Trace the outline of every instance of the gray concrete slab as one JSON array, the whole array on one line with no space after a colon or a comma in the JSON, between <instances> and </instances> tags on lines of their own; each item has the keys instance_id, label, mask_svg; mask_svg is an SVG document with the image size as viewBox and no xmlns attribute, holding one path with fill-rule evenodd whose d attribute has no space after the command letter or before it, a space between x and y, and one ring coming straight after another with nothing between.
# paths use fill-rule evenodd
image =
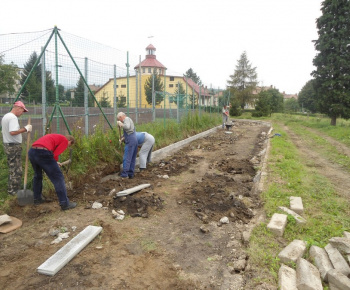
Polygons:
<instances>
[{"instance_id":1,"label":"gray concrete slab","mask_svg":"<svg viewBox=\"0 0 350 290\"><path fill-rule=\"evenodd\" d=\"M309 253L320 273L321 277L323 281L328 281L327 276L327 272L332 269L333 269L333 266L331 262L325 249L321 248L317 246L314 245L310 247Z\"/></svg>"},{"instance_id":2,"label":"gray concrete slab","mask_svg":"<svg viewBox=\"0 0 350 290\"><path fill-rule=\"evenodd\" d=\"M332 284L340 289L345 290L350 290L350 279L340 272L335 269L333 269L328 272L328 279L330 284Z\"/></svg>"},{"instance_id":3,"label":"gray concrete slab","mask_svg":"<svg viewBox=\"0 0 350 290\"><path fill-rule=\"evenodd\" d=\"M330 244L325 245L325 249L331 261L334 268L340 272L347 276L350 274L350 268L346 261L343 257L339 251Z\"/></svg>"},{"instance_id":4,"label":"gray concrete slab","mask_svg":"<svg viewBox=\"0 0 350 290\"><path fill-rule=\"evenodd\" d=\"M297 286L296 285L296 272L294 269L282 264L279 270L278 275L278 286L280 290L298 290Z\"/></svg>"},{"instance_id":5,"label":"gray concrete slab","mask_svg":"<svg viewBox=\"0 0 350 290\"><path fill-rule=\"evenodd\" d=\"M298 214L292 210L282 206L279 206L279 210L280 209L290 215L292 215L298 224L305 224L306 222L306 220Z\"/></svg>"},{"instance_id":6,"label":"gray concrete slab","mask_svg":"<svg viewBox=\"0 0 350 290\"><path fill-rule=\"evenodd\" d=\"M297 286L298 290L323 290L322 282L321 281L320 274L317 268L306 260L302 258L299 258L297 262L296 270L297 276Z\"/></svg>"},{"instance_id":7,"label":"gray concrete slab","mask_svg":"<svg viewBox=\"0 0 350 290\"><path fill-rule=\"evenodd\" d=\"M287 222L287 216L288 215L275 213L272 217L267 227L271 232L278 236L283 236L284 230L286 226Z\"/></svg>"},{"instance_id":8,"label":"gray concrete slab","mask_svg":"<svg viewBox=\"0 0 350 290\"><path fill-rule=\"evenodd\" d=\"M64 246L42 264L37 268L37 271L42 274L53 276L61 269L82 250L86 246L102 231L102 227L89 225L81 232L71 240Z\"/></svg>"},{"instance_id":9,"label":"gray concrete slab","mask_svg":"<svg viewBox=\"0 0 350 290\"><path fill-rule=\"evenodd\" d=\"M290 209L297 213L297 214L302 215L304 211L303 205L301 197L290 196Z\"/></svg>"},{"instance_id":10,"label":"gray concrete slab","mask_svg":"<svg viewBox=\"0 0 350 290\"><path fill-rule=\"evenodd\" d=\"M339 251L344 253L346 254L350 254L350 239L349 239L345 237L334 237L330 239L329 238L329 243L334 247L338 249Z\"/></svg>"},{"instance_id":11,"label":"gray concrete slab","mask_svg":"<svg viewBox=\"0 0 350 290\"><path fill-rule=\"evenodd\" d=\"M306 247L307 243L305 241L299 240L293 240L290 244L285 247L278 255L278 257L282 263L288 264L295 263L296 263L298 259L304 255L306 251Z\"/></svg>"}]
</instances>

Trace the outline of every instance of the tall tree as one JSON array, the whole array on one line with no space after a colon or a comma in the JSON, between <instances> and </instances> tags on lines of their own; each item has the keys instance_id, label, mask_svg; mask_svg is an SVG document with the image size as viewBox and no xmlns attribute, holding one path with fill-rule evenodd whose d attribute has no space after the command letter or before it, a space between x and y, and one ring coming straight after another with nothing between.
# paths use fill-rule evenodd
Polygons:
<instances>
[{"instance_id":1,"label":"tall tree","mask_svg":"<svg viewBox=\"0 0 350 290\"><path fill-rule=\"evenodd\" d=\"M185 74L185 77L189 78L194 82L199 85L202 85L202 81L201 81L199 76L194 72L192 68L191 68L187 70Z\"/></svg>"},{"instance_id":2,"label":"tall tree","mask_svg":"<svg viewBox=\"0 0 350 290\"><path fill-rule=\"evenodd\" d=\"M235 70L233 75L230 75L230 80L227 81L229 89L231 90L231 95L234 95L240 103L242 110L247 104L254 105L255 95L252 94L256 87L258 82L257 77L256 67L252 67L247 57L246 52L243 52L239 59Z\"/></svg>"},{"instance_id":3,"label":"tall tree","mask_svg":"<svg viewBox=\"0 0 350 290\"><path fill-rule=\"evenodd\" d=\"M153 76L154 78L154 91L157 92L162 92L164 88L164 86L161 78L157 73L155 69L153 73L146 81L144 87L146 96L146 100L149 105L153 104L152 103L152 96L153 80ZM163 94L157 93L155 93L155 105L159 105L163 100L164 99Z\"/></svg>"},{"instance_id":4,"label":"tall tree","mask_svg":"<svg viewBox=\"0 0 350 290\"><path fill-rule=\"evenodd\" d=\"M38 58L38 54L34 51L30 56L27 62L25 63L20 83L21 83L22 87L27 79L26 85L22 91L22 95L30 102L34 101L37 103L41 103L42 97L42 80L41 63L39 62L35 68L30 78L27 80L29 74ZM55 84L50 71L46 71L46 94L48 103L54 103L56 99L55 92Z\"/></svg>"},{"instance_id":5,"label":"tall tree","mask_svg":"<svg viewBox=\"0 0 350 290\"><path fill-rule=\"evenodd\" d=\"M17 79L19 81L18 68L16 65L11 62L10 64L4 64L3 55L0 55L0 94L4 93L8 93L10 95L14 94L16 89L15 87Z\"/></svg>"},{"instance_id":6,"label":"tall tree","mask_svg":"<svg viewBox=\"0 0 350 290\"><path fill-rule=\"evenodd\" d=\"M313 65L317 68L311 73L315 79L315 87L317 95L320 112L328 115L331 119L331 125L336 125L336 118L341 117L346 119L350 119L350 54L347 49L349 45L350 35L350 0L324 0L321 7L322 15L316 21L318 32L318 38L315 42L315 48L318 52L313 61Z\"/></svg>"},{"instance_id":7,"label":"tall tree","mask_svg":"<svg viewBox=\"0 0 350 290\"><path fill-rule=\"evenodd\" d=\"M307 110L313 113L317 112L317 96L314 87L315 80L309 80L303 87L299 93L298 97L298 101L299 105L303 110Z\"/></svg>"},{"instance_id":8,"label":"tall tree","mask_svg":"<svg viewBox=\"0 0 350 290\"><path fill-rule=\"evenodd\" d=\"M293 98L286 100L284 103L284 111L287 112L298 112L300 109L298 101L294 98Z\"/></svg>"}]
</instances>

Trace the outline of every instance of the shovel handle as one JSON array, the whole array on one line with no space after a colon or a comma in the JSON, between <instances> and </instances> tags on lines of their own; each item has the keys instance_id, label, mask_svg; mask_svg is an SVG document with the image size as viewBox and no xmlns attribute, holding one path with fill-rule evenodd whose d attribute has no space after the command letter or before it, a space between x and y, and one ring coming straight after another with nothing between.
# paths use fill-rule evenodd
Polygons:
<instances>
[{"instance_id":1,"label":"shovel handle","mask_svg":"<svg viewBox=\"0 0 350 290\"><path fill-rule=\"evenodd\" d=\"M26 153L25 166L24 183L24 190L26 190L27 182L28 166L28 155L30 139L30 132L27 132L27 136ZM31 117L29 116L28 120L28 124L31 124Z\"/></svg>"}]
</instances>

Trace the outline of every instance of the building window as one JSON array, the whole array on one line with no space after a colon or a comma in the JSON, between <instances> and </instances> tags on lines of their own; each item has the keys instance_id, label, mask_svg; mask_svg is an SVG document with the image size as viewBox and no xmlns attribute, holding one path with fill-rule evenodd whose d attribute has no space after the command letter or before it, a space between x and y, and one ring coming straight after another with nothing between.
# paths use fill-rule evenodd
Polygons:
<instances>
[{"instance_id":1,"label":"building window","mask_svg":"<svg viewBox=\"0 0 350 290\"><path fill-rule=\"evenodd\" d=\"M145 68L142 68L142 72L145 73Z\"/></svg>"},{"instance_id":2,"label":"building window","mask_svg":"<svg viewBox=\"0 0 350 290\"><path fill-rule=\"evenodd\" d=\"M174 85L177 87L178 87L178 84Z\"/></svg>"},{"instance_id":3,"label":"building window","mask_svg":"<svg viewBox=\"0 0 350 290\"><path fill-rule=\"evenodd\" d=\"M169 88L172 88L173 86L173 84L169 84Z\"/></svg>"},{"instance_id":4,"label":"building window","mask_svg":"<svg viewBox=\"0 0 350 290\"><path fill-rule=\"evenodd\" d=\"M148 67L148 73L151 73L152 72L150 67L149 69Z\"/></svg>"},{"instance_id":5,"label":"building window","mask_svg":"<svg viewBox=\"0 0 350 290\"><path fill-rule=\"evenodd\" d=\"M115 85L115 88L118 88L118 85Z\"/></svg>"},{"instance_id":6,"label":"building window","mask_svg":"<svg viewBox=\"0 0 350 290\"><path fill-rule=\"evenodd\" d=\"M174 81L174 77L170 77L170 81Z\"/></svg>"},{"instance_id":7,"label":"building window","mask_svg":"<svg viewBox=\"0 0 350 290\"><path fill-rule=\"evenodd\" d=\"M126 88L126 86L127 85L123 84L122 83L121 88Z\"/></svg>"}]
</instances>

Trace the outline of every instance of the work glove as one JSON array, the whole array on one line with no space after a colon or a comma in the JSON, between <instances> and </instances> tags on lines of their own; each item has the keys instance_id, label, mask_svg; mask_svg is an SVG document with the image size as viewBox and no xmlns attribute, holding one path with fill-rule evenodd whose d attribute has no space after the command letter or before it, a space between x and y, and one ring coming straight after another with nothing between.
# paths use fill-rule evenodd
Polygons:
<instances>
[{"instance_id":1,"label":"work glove","mask_svg":"<svg viewBox=\"0 0 350 290\"><path fill-rule=\"evenodd\" d=\"M32 130L32 125L28 124L25 126L23 127L25 128L27 132L31 132Z\"/></svg>"},{"instance_id":2,"label":"work glove","mask_svg":"<svg viewBox=\"0 0 350 290\"><path fill-rule=\"evenodd\" d=\"M123 122L119 121L117 121L117 125L120 127L123 127Z\"/></svg>"}]
</instances>

